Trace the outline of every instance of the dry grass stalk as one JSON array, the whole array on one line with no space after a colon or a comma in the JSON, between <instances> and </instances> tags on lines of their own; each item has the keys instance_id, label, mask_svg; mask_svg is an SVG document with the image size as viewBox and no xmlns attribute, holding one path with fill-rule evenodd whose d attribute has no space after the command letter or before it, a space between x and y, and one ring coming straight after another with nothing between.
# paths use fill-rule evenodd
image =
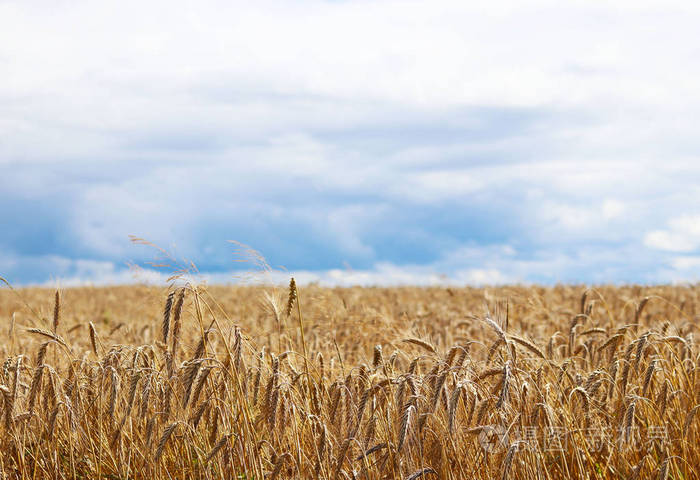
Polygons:
<instances>
[{"instance_id":1,"label":"dry grass stalk","mask_svg":"<svg viewBox=\"0 0 700 480\"><path fill-rule=\"evenodd\" d=\"M174 431L178 426L180 422L175 422L166 427L157 445L155 456L154 458L156 462L160 459L166 446Z\"/></svg>"},{"instance_id":2,"label":"dry grass stalk","mask_svg":"<svg viewBox=\"0 0 700 480\"><path fill-rule=\"evenodd\" d=\"M700 290L689 287L601 287L586 293L577 316L581 292L568 286L479 289L372 289L326 289L311 285L302 313L296 283L290 290L293 307L308 320L304 346L278 327L286 311L280 306L276 315L259 310L259 300L270 287L218 288L188 287L169 290L165 311L151 299L162 291L146 287L74 290L56 299L55 290L30 289L22 292L30 301L59 303L55 324L17 335L11 325L0 332L0 352L4 353L0 375L0 447L4 453L1 468L13 468L19 478L54 476L48 465L79 478L232 478L243 473L250 478L424 478L508 478L548 480L596 477L614 472L635 477L695 478L700 454L700 431L696 427L700 379L692 318L700 308ZM499 453L484 455L479 435L495 425L509 432L526 427L568 429L567 445L555 455L528 449L521 452L513 442ZM588 428L622 432L619 446L612 441L597 452L576 432ZM515 299L486 320L460 322L482 306L484 297ZM646 448L634 448L650 434L644 428L667 425L669 439ZM10 318L27 307L0 291L0 318ZM635 323L628 323L632 298L665 298L637 308ZM88 328L63 328L66 318ZM95 326L113 332L101 340ZM217 318L207 329L202 318ZM185 294L193 308L184 310ZM150 337L157 318L156 339ZM60 348L49 356L52 343Z\"/></svg>"},{"instance_id":3,"label":"dry grass stalk","mask_svg":"<svg viewBox=\"0 0 700 480\"><path fill-rule=\"evenodd\" d=\"M177 291L173 290L167 296L163 314L163 318L161 330L162 332L162 340L164 344L168 343L170 328L171 311L172 309L174 296Z\"/></svg>"},{"instance_id":4,"label":"dry grass stalk","mask_svg":"<svg viewBox=\"0 0 700 480\"><path fill-rule=\"evenodd\" d=\"M433 346L428 342L427 341L416 338L408 338L402 340L403 342L413 344L419 346L423 348L431 353L435 354L436 350L434 346Z\"/></svg>"},{"instance_id":5,"label":"dry grass stalk","mask_svg":"<svg viewBox=\"0 0 700 480\"><path fill-rule=\"evenodd\" d=\"M409 475L405 480L416 480L426 475L431 474L438 475L437 471L432 468L428 467L425 467Z\"/></svg>"},{"instance_id":6,"label":"dry grass stalk","mask_svg":"<svg viewBox=\"0 0 700 480\"><path fill-rule=\"evenodd\" d=\"M57 332L60 320L60 294L59 290L56 290L55 295L53 315L53 321L52 326L54 334Z\"/></svg>"}]
</instances>

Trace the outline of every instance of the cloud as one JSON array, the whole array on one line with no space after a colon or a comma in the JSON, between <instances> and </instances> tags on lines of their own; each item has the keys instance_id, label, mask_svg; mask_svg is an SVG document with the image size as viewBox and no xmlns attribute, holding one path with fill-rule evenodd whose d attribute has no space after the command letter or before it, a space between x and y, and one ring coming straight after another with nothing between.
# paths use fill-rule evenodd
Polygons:
<instances>
[{"instance_id":1,"label":"cloud","mask_svg":"<svg viewBox=\"0 0 700 480\"><path fill-rule=\"evenodd\" d=\"M698 281L695 271L700 262L700 257L652 257L640 262L628 261L639 253L630 247L619 247L602 250L591 247L568 253L545 251L521 252L508 245L464 247L441 256L433 262L416 264L404 263L378 262L366 268L355 269L347 265L343 268L289 269L274 268L269 271L261 270L255 263L239 263L230 270L191 272L183 277L189 281L213 284L286 284L293 275L300 284L316 283L326 286L418 285L423 286L526 284L584 283L588 284L655 283L680 283ZM149 261L138 267L115 263L55 257L41 259L42 264L51 275L46 281L19 282L22 284L39 284L64 286L134 284L164 285L175 269L149 267ZM23 266L32 265L25 260L20 262ZM0 262L0 266L7 268L9 264ZM581 272L585 272L587 278L582 278Z\"/></svg>"},{"instance_id":2,"label":"cloud","mask_svg":"<svg viewBox=\"0 0 700 480\"><path fill-rule=\"evenodd\" d=\"M647 233L644 238L645 245L651 248L672 252L688 253L700 250L700 215L687 215L674 218L669 220L667 229L654 230Z\"/></svg>"},{"instance_id":3,"label":"cloud","mask_svg":"<svg viewBox=\"0 0 700 480\"><path fill-rule=\"evenodd\" d=\"M693 269L700 269L700 256L679 256L672 259L671 265L677 270L687 271Z\"/></svg>"},{"instance_id":4,"label":"cloud","mask_svg":"<svg viewBox=\"0 0 700 480\"><path fill-rule=\"evenodd\" d=\"M589 205L569 204L554 202L546 203L542 209L542 220L555 225L566 231L586 234L588 232L592 232L599 233L596 225L605 225L617 218L621 216L625 209L623 202L612 199L608 199L597 205Z\"/></svg>"},{"instance_id":5,"label":"cloud","mask_svg":"<svg viewBox=\"0 0 700 480\"><path fill-rule=\"evenodd\" d=\"M536 6L517 3L421 2L204 2L197 5L128 2L76 2L48 7L42 2L0 2L0 124L0 224L0 272L26 284L54 278L101 282L128 281L127 261L146 262L153 252L129 245L127 234L140 235L193 261L213 279L235 270L228 239L240 240L262 251L273 264L328 283L634 281L651 282L690 277L689 259L700 245L696 217L679 215L700 199L696 111L700 108L697 24L700 10L694 2L623 2L614 6L537 1Z\"/></svg>"}]
</instances>

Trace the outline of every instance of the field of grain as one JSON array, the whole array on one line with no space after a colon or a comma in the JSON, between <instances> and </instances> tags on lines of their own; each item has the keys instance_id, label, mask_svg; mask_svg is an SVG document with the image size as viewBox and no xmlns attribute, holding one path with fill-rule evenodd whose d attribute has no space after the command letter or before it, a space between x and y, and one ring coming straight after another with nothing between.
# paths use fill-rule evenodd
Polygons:
<instances>
[{"instance_id":1,"label":"field of grain","mask_svg":"<svg viewBox=\"0 0 700 480\"><path fill-rule=\"evenodd\" d=\"M140 287L0 290L0 351L3 360L0 470L5 478L128 479L277 479L290 478L425 479L698 478L700 382L696 333L700 306L699 287L572 287L433 288L207 287L187 285L168 288Z\"/></svg>"}]
</instances>

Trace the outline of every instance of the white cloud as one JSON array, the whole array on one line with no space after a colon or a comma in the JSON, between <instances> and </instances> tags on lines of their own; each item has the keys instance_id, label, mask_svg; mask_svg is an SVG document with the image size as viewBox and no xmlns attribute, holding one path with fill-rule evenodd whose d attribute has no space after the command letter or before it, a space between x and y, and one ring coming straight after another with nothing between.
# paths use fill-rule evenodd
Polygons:
<instances>
[{"instance_id":1,"label":"white cloud","mask_svg":"<svg viewBox=\"0 0 700 480\"><path fill-rule=\"evenodd\" d=\"M0 196L25 208L0 211L2 223L27 229L0 246L8 252L0 268L19 272L26 263L46 275L38 260L49 260L58 275L127 281L115 261L133 255L125 236L134 233L221 265L230 252L216 246L228 239L257 239L294 257L282 261L310 262L325 254L317 270L302 275L330 282L488 282L571 279L638 278L655 274L659 263L674 272L690 262L662 252L692 253L700 247L697 216L665 221L700 199L696 114L700 106L700 64L697 60L699 8L697 2L619 2L612 6L599 3L418 1L262 2L128 2L0 3L0 178L4 179ZM18 216L35 218L38 232L50 231L42 221L60 225L43 247L31 243L40 236ZM334 270L344 260L364 267L351 272ZM389 261L380 254L386 244L401 252ZM647 260L645 245L657 251Z\"/></svg>"},{"instance_id":2,"label":"white cloud","mask_svg":"<svg viewBox=\"0 0 700 480\"><path fill-rule=\"evenodd\" d=\"M286 284L293 275L299 284L317 283L324 286L396 286L407 285L426 286L449 285L473 285L477 286L505 284L512 280L496 269L466 269L457 271L450 275L438 273L428 266L400 266L389 263L379 263L373 269L353 270L330 269L326 270L301 270L289 272L278 271L270 272L241 270L185 276L190 281L211 284ZM44 283L46 285L68 287L92 285L98 286L130 284L165 285L169 276L166 272L143 268L134 270L118 269L115 265L102 262L98 265L77 264L74 273L56 277Z\"/></svg>"},{"instance_id":3,"label":"white cloud","mask_svg":"<svg viewBox=\"0 0 700 480\"><path fill-rule=\"evenodd\" d=\"M388 106L402 105L430 112L465 106L511 106L615 109L618 122L628 115L658 112L692 112L700 101L696 86L700 73L694 50L698 12L693 2L679 2L672 8L665 3L604 5L583 3L565 6L558 2L539 2L537 7L501 2L495 9L480 2L444 1L429 5L422 2L228 2L200 2L195 8L176 2L78 2L46 8L43 3L5 2L0 7L0 59L4 64L0 96L14 100L3 108L2 123L14 133L4 151L18 154L33 151L88 154L97 147L110 147L116 132L168 124L205 125L252 134L298 125L345 125L379 117ZM355 104L349 116L342 103ZM662 126L648 123L647 134ZM607 130L611 137L620 133L615 128Z\"/></svg>"},{"instance_id":4,"label":"white cloud","mask_svg":"<svg viewBox=\"0 0 700 480\"><path fill-rule=\"evenodd\" d=\"M605 220L611 220L619 217L624 214L626 208L623 202L616 200L612 199L608 199L603 202L601 210L602 216Z\"/></svg>"},{"instance_id":5,"label":"white cloud","mask_svg":"<svg viewBox=\"0 0 700 480\"><path fill-rule=\"evenodd\" d=\"M419 264L397 264L390 262L378 262L368 268L356 269L299 269L263 271L252 265L243 264L236 270L195 273L185 276L184 280L212 284L286 284L293 275L300 284L316 283L326 286L388 286L411 285L427 286L470 285L477 286L522 283L585 283L589 284L650 283L668 282L675 283L697 282L700 278L697 271L700 266L700 256L646 256L643 263L634 260L641 253L633 247L620 247L604 249L585 247L569 254L544 250L530 253L518 251L510 245L464 247L442 256L434 262ZM7 278L17 286L38 283L50 286L64 286L134 284L165 285L172 272L167 269L154 269L144 262L141 267L129 267L112 262L58 257L44 257L40 259L19 259L23 268L33 268L33 261L50 273L49 280L38 282L15 282L11 276ZM5 258L0 258L0 269L11 267ZM581 270L587 272L584 280L580 274Z\"/></svg>"},{"instance_id":6,"label":"white cloud","mask_svg":"<svg viewBox=\"0 0 700 480\"><path fill-rule=\"evenodd\" d=\"M671 219L668 223L668 229L650 231L644 237L644 244L648 247L661 250L673 252L692 252L700 249L700 215L687 215Z\"/></svg>"},{"instance_id":7,"label":"white cloud","mask_svg":"<svg viewBox=\"0 0 700 480\"><path fill-rule=\"evenodd\" d=\"M565 199L556 200L550 199L542 202L534 213L537 223L542 226L542 236L558 236L575 237L588 240L606 238L612 239L626 234L627 225L622 217L626 210L625 204L621 201L614 199L606 199L601 202L591 199L591 203L578 201L574 204L571 199Z\"/></svg>"},{"instance_id":8,"label":"white cloud","mask_svg":"<svg viewBox=\"0 0 700 480\"><path fill-rule=\"evenodd\" d=\"M685 271L693 269L696 270L700 270L700 256L679 256L672 259L671 263L672 267L676 270L680 270ZM700 271L699 274L696 274L696 277L700 276Z\"/></svg>"}]
</instances>

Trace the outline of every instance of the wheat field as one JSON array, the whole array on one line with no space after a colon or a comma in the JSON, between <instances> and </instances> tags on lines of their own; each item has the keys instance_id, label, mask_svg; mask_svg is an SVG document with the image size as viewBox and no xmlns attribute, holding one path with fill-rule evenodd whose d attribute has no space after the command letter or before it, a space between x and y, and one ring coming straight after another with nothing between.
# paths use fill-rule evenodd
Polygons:
<instances>
[{"instance_id":1,"label":"wheat field","mask_svg":"<svg viewBox=\"0 0 700 480\"><path fill-rule=\"evenodd\" d=\"M433 479L698 478L700 383L695 337L700 306L700 287L630 287L368 288L277 287L269 286L224 287L180 284L165 288L139 286L53 290L36 288L0 290L0 351L3 360L0 470L6 479L51 479L268 479L299 478L356 479Z\"/></svg>"}]
</instances>

